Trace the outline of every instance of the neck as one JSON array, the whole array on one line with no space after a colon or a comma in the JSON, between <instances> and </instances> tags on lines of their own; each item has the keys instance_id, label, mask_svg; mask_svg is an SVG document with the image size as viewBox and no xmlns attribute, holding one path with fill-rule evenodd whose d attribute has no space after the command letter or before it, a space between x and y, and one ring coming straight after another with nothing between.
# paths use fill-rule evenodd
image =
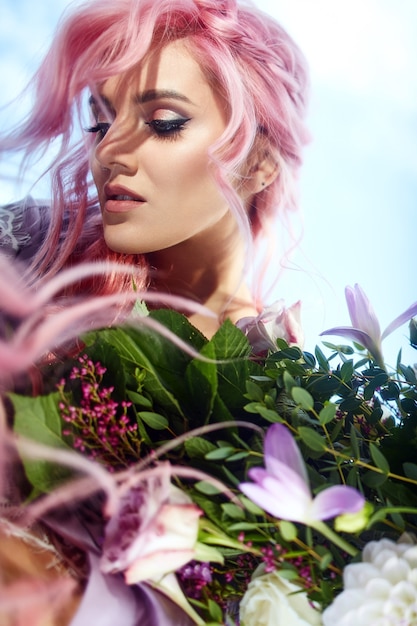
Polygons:
<instances>
[{"instance_id":1,"label":"neck","mask_svg":"<svg viewBox=\"0 0 417 626\"><path fill-rule=\"evenodd\" d=\"M242 317L257 314L255 306L249 289L242 279L242 272L244 267L245 247L241 236L236 227L229 234L224 226L220 236L208 237L206 233L194 237L168 249L149 254L148 258L151 268L151 290L187 298L207 307L216 317L207 317L200 313L189 314L189 320L209 338L214 334L224 320L228 318L235 322Z\"/></svg>"}]
</instances>

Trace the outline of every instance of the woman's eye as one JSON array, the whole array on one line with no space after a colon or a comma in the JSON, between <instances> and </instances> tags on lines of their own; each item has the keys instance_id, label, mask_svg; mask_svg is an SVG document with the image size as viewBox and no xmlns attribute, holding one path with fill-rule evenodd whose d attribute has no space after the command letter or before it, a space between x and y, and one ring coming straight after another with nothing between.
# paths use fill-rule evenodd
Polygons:
<instances>
[{"instance_id":1,"label":"woman's eye","mask_svg":"<svg viewBox=\"0 0 417 626\"><path fill-rule=\"evenodd\" d=\"M101 122L97 122L95 126L90 127L86 129L87 132L99 134L98 135L100 142L104 137L108 131L110 127L110 123Z\"/></svg>"},{"instance_id":2,"label":"woman's eye","mask_svg":"<svg viewBox=\"0 0 417 626\"><path fill-rule=\"evenodd\" d=\"M145 122L158 137L165 137L174 136L182 131L185 125L191 118L177 118L175 119L167 120L159 119L155 119L149 122Z\"/></svg>"}]
</instances>

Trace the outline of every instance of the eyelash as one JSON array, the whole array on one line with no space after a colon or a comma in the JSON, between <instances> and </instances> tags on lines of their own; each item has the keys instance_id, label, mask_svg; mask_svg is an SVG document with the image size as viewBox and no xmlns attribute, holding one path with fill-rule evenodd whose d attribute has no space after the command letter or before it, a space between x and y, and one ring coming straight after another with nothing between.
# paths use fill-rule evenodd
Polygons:
<instances>
[{"instance_id":1,"label":"eyelash","mask_svg":"<svg viewBox=\"0 0 417 626\"><path fill-rule=\"evenodd\" d=\"M171 120L166 120L156 119L145 123L157 137L164 139L165 138L174 138L181 133L184 128L186 123L191 119L189 118L178 118ZM86 129L86 132L95 133L99 134L100 141L102 140L108 131L111 125L110 123L101 122L97 122L95 126L90 127Z\"/></svg>"},{"instance_id":2,"label":"eyelash","mask_svg":"<svg viewBox=\"0 0 417 626\"><path fill-rule=\"evenodd\" d=\"M110 123L98 122L97 121L96 125L85 129L86 131L87 132L92 133L96 133L100 135L100 141L102 140L108 131L110 127Z\"/></svg>"},{"instance_id":3,"label":"eyelash","mask_svg":"<svg viewBox=\"0 0 417 626\"><path fill-rule=\"evenodd\" d=\"M156 119L145 123L157 137L164 139L165 138L174 138L179 135L184 128L186 124L191 118L178 118L171 120L166 120Z\"/></svg>"}]
</instances>

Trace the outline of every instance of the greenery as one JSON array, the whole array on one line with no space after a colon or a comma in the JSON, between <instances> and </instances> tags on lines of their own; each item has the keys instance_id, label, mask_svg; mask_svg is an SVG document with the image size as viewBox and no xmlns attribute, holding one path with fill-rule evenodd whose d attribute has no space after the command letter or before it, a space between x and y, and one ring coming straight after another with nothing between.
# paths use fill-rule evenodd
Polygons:
<instances>
[{"instance_id":1,"label":"greenery","mask_svg":"<svg viewBox=\"0 0 417 626\"><path fill-rule=\"evenodd\" d=\"M225 611L232 615L235 602L242 596L256 567L263 562L267 572L277 567L283 576L305 588L310 598L325 607L341 589L343 567L369 540L386 536L396 539L405 531L417 531L417 370L401 361L400 351L395 371L391 371L359 345L337 345L325 342L311 354L278 338L276 350L261 357L254 356L245 335L227 320L209 342L181 314L161 309L149 315L192 346L203 358L187 353L164 336L139 325L105 329L83 336L83 350L73 359L49 366L43 373L48 392L36 398L11 393L15 414L15 430L20 434L48 445L78 449L114 470L124 469L165 447L162 457L175 465L195 467L220 481L236 495L233 501L207 481L193 482L179 477L176 482L202 510L199 541L222 552L223 563L210 563L212 582L201 582L198 594L182 573L178 575L187 596L208 623L221 623ZM252 466L263 465L263 433L275 422L284 423L294 435L306 463L313 495L331 485L345 484L356 488L365 496L367 505L358 515L342 515L320 529L271 517L238 491ZM24 461L26 473L36 495L51 490L64 476L47 462ZM415 344L415 323L411 323L411 344Z\"/></svg>"}]
</instances>

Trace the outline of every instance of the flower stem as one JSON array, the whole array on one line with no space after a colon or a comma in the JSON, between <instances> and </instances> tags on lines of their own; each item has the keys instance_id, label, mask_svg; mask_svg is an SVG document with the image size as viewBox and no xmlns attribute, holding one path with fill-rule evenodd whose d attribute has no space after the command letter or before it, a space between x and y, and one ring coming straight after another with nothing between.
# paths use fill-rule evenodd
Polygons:
<instances>
[{"instance_id":1,"label":"flower stem","mask_svg":"<svg viewBox=\"0 0 417 626\"><path fill-rule=\"evenodd\" d=\"M312 528L320 532L323 536L353 557L358 553L358 550L336 533L328 526L323 522L317 521L309 524Z\"/></svg>"}]
</instances>

